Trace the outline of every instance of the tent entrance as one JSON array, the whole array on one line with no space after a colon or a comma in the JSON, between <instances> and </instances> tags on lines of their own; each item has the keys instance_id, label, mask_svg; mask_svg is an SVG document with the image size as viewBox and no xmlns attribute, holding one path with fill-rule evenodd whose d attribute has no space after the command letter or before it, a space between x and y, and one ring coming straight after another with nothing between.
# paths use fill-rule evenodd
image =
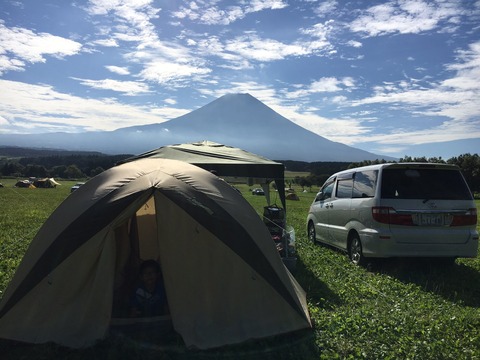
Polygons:
<instances>
[{"instance_id":1,"label":"tent entrance","mask_svg":"<svg viewBox=\"0 0 480 360\"><path fill-rule=\"evenodd\" d=\"M170 331L172 327L170 315L166 314L161 316L145 317L138 317L132 313L132 300L135 296L136 290L141 286L140 267L143 261L154 260L159 264L161 271L160 256L160 248L158 231L157 216L155 208L155 199L152 195L130 218L114 230L114 239L116 246L116 260L112 309L111 327L126 334L152 331L158 334ZM158 283L163 285L160 277Z\"/></svg>"}]
</instances>

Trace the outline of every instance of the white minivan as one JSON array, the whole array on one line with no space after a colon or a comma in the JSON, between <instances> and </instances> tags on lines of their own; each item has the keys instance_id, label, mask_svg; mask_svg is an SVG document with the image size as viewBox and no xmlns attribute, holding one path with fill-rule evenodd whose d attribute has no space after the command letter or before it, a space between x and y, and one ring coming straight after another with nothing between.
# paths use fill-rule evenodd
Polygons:
<instances>
[{"instance_id":1,"label":"white minivan","mask_svg":"<svg viewBox=\"0 0 480 360\"><path fill-rule=\"evenodd\" d=\"M470 190L459 168L453 165L425 163L386 163L341 171L329 177L311 204L307 219L308 236L311 241L325 243L346 251L354 264L363 264L367 258L404 257L439 257L452 260L458 257L477 257L479 236L476 230L477 218L477 209Z\"/></svg>"}]
</instances>

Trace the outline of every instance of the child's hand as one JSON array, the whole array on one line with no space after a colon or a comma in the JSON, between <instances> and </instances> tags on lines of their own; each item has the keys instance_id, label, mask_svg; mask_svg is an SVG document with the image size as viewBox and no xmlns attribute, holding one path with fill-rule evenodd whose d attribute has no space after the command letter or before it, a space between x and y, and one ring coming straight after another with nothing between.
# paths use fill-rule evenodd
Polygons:
<instances>
[{"instance_id":1,"label":"child's hand","mask_svg":"<svg viewBox=\"0 0 480 360\"><path fill-rule=\"evenodd\" d=\"M141 313L138 309L134 307L135 308L132 308L130 313L130 317L138 317L142 314Z\"/></svg>"}]
</instances>

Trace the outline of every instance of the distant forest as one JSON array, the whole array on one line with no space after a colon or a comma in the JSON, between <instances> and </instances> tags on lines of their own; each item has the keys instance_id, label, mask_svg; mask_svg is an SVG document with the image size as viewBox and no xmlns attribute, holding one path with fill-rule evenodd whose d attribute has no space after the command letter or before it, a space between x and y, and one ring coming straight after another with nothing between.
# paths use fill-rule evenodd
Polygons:
<instances>
[{"instance_id":1,"label":"distant forest","mask_svg":"<svg viewBox=\"0 0 480 360\"><path fill-rule=\"evenodd\" d=\"M68 179L80 179L92 177L115 165L118 162L132 156L131 154L108 155L97 152L70 151L43 149L33 149L13 147L0 147L0 176L23 178L35 177L40 178L48 177Z\"/></svg>"},{"instance_id":2,"label":"distant forest","mask_svg":"<svg viewBox=\"0 0 480 360\"><path fill-rule=\"evenodd\" d=\"M14 147L0 147L0 176L22 178L35 177L39 178L50 177L65 179L82 179L92 177L113 166L120 161L133 156L130 154L108 155L96 152L51 150L52 149L33 149ZM287 180L303 187L319 186L333 173L349 168L385 162L384 160L366 161L359 163L337 162L306 162L287 160L275 160L285 165L286 170L294 172L305 172L311 174L307 176L300 176ZM412 157L406 156L398 162L424 162L453 164L460 167L472 191L480 194L480 156L476 154L465 154L446 160L439 158Z\"/></svg>"}]
</instances>

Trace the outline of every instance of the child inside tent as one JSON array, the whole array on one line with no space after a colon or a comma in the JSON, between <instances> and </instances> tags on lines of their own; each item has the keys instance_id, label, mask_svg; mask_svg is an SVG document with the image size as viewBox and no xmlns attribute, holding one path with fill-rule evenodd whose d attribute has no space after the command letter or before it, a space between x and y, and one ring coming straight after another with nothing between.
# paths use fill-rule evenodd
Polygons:
<instances>
[{"instance_id":1,"label":"child inside tent","mask_svg":"<svg viewBox=\"0 0 480 360\"><path fill-rule=\"evenodd\" d=\"M150 317L164 315L168 313L168 305L162 276L159 264L154 260L145 260L140 267L140 286L136 289L131 301L130 317Z\"/></svg>"}]
</instances>

